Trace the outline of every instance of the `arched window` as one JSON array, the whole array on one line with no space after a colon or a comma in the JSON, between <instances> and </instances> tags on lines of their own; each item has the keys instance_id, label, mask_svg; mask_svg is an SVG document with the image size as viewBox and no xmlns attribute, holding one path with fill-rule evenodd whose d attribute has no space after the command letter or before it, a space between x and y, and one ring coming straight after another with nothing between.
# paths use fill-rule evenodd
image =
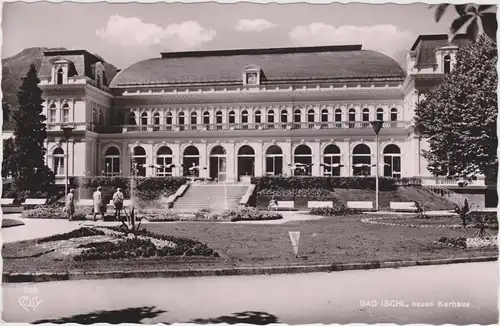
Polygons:
<instances>
[{"instance_id":1,"label":"arched window","mask_svg":"<svg viewBox=\"0 0 500 326\"><path fill-rule=\"evenodd\" d=\"M227 162L226 151L221 145L216 146L210 151L209 166L210 169L209 174L212 179L216 179L219 181L226 181L227 166Z\"/></svg>"},{"instance_id":2,"label":"arched window","mask_svg":"<svg viewBox=\"0 0 500 326\"><path fill-rule=\"evenodd\" d=\"M384 112L383 108L378 108L376 112L376 120L383 121L384 119L383 114L384 116Z\"/></svg>"},{"instance_id":3,"label":"arched window","mask_svg":"<svg viewBox=\"0 0 500 326\"><path fill-rule=\"evenodd\" d=\"M254 150L251 146L245 145L240 147L238 151L238 177L245 176L254 176L255 154Z\"/></svg>"},{"instance_id":4,"label":"arched window","mask_svg":"<svg viewBox=\"0 0 500 326\"><path fill-rule=\"evenodd\" d=\"M353 175L358 176L365 176L371 174L371 154L370 149L367 145L363 144L358 144L353 150L352 158L353 168Z\"/></svg>"},{"instance_id":5,"label":"arched window","mask_svg":"<svg viewBox=\"0 0 500 326\"><path fill-rule=\"evenodd\" d=\"M145 111L141 113L141 125L145 126L148 125L148 113Z\"/></svg>"},{"instance_id":6,"label":"arched window","mask_svg":"<svg viewBox=\"0 0 500 326\"><path fill-rule=\"evenodd\" d=\"M256 112L255 110L254 117L254 122L258 124L259 123L261 123L261 112L262 111L258 110Z\"/></svg>"},{"instance_id":7,"label":"arched window","mask_svg":"<svg viewBox=\"0 0 500 326\"><path fill-rule=\"evenodd\" d=\"M160 113L156 111L153 115L153 131L159 131L160 129Z\"/></svg>"},{"instance_id":8,"label":"arched window","mask_svg":"<svg viewBox=\"0 0 500 326\"><path fill-rule=\"evenodd\" d=\"M274 127L274 121L275 115L274 117L274 112L273 110L269 110L267 113L267 122L269 123L268 128L269 129L273 129Z\"/></svg>"},{"instance_id":9,"label":"arched window","mask_svg":"<svg viewBox=\"0 0 500 326\"><path fill-rule=\"evenodd\" d=\"M293 171L292 171L294 175L311 175L312 157L312 152L310 148L306 145L300 145L294 150L293 167Z\"/></svg>"},{"instance_id":10,"label":"arched window","mask_svg":"<svg viewBox=\"0 0 500 326\"><path fill-rule=\"evenodd\" d=\"M146 152L143 147L139 146L136 146L133 150L133 154L131 162L131 172L137 176L141 177L145 177L146 173Z\"/></svg>"},{"instance_id":11,"label":"arched window","mask_svg":"<svg viewBox=\"0 0 500 326\"><path fill-rule=\"evenodd\" d=\"M191 114L191 122L190 120L191 128L192 130L196 130L197 128L197 122L198 124L197 117L197 113L193 111Z\"/></svg>"},{"instance_id":12,"label":"arched window","mask_svg":"<svg viewBox=\"0 0 500 326\"><path fill-rule=\"evenodd\" d=\"M341 120L342 122L342 110L340 108L336 108L338 109L335 109L334 118L335 123L336 121L336 127L338 128L342 127Z\"/></svg>"},{"instance_id":13,"label":"arched window","mask_svg":"<svg viewBox=\"0 0 500 326\"><path fill-rule=\"evenodd\" d=\"M51 104L48 111L49 115L49 120L48 118L49 123L54 123L56 122L56 118L57 112L56 106L55 104Z\"/></svg>"},{"instance_id":14,"label":"arched window","mask_svg":"<svg viewBox=\"0 0 500 326\"><path fill-rule=\"evenodd\" d=\"M362 121L365 122L369 122L370 118L369 117L369 110L368 108L364 108L362 111Z\"/></svg>"},{"instance_id":15,"label":"arched window","mask_svg":"<svg viewBox=\"0 0 500 326\"><path fill-rule=\"evenodd\" d=\"M349 128L353 128L355 127L355 123L354 123L356 119L356 112L354 108L350 108L352 109L349 109L348 116L349 124Z\"/></svg>"},{"instance_id":16,"label":"arched window","mask_svg":"<svg viewBox=\"0 0 500 326\"><path fill-rule=\"evenodd\" d=\"M281 113L280 118L282 123L287 123L288 121L288 111L285 109L281 111Z\"/></svg>"},{"instance_id":17,"label":"arched window","mask_svg":"<svg viewBox=\"0 0 500 326\"><path fill-rule=\"evenodd\" d=\"M210 112L206 111L203 114L203 124L208 125L210 124Z\"/></svg>"},{"instance_id":18,"label":"arched window","mask_svg":"<svg viewBox=\"0 0 500 326\"><path fill-rule=\"evenodd\" d=\"M445 55L444 57L443 64L443 69L445 74L447 74L451 72L451 57L449 55Z\"/></svg>"},{"instance_id":19,"label":"arched window","mask_svg":"<svg viewBox=\"0 0 500 326\"><path fill-rule=\"evenodd\" d=\"M199 158L200 156L199 151L196 147L191 145L186 148L183 153L183 176L199 177Z\"/></svg>"},{"instance_id":20,"label":"arched window","mask_svg":"<svg viewBox=\"0 0 500 326\"><path fill-rule=\"evenodd\" d=\"M248 112L247 110L243 110L241 113L241 123L246 124L248 123ZM243 129L248 129L248 125L243 125Z\"/></svg>"},{"instance_id":21,"label":"arched window","mask_svg":"<svg viewBox=\"0 0 500 326\"><path fill-rule=\"evenodd\" d=\"M314 128L315 117L315 113L313 109L309 109L307 114L307 118L309 125L308 123L309 128Z\"/></svg>"},{"instance_id":22,"label":"arched window","mask_svg":"<svg viewBox=\"0 0 500 326\"><path fill-rule=\"evenodd\" d=\"M186 130L184 129L185 121L185 113L183 112L179 112L178 116L178 120L179 128L181 131Z\"/></svg>"},{"instance_id":23,"label":"arched window","mask_svg":"<svg viewBox=\"0 0 500 326\"><path fill-rule=\"evenodd\" d=\"M234 124L235 122L235 113L234 111L230 111L229 114L229 124Z\"/></svg>"},{"instance_id":24,"label":"arched window","mask_svg":"<svg viewBox=\"0 0 500 326\"><path fill-rule=\"evenodd\" d=\"M104 125L105 125L104 116L103 108L99 108L99 124ZM68 116L69 114L69 107L68 109Z\"/></svg>"},{"instance_id":25,"label":"arched window","mask_svg":"<svg viewBox=\"0 0 500 326\"><path fill-rule=\"evenodd\" d=\"M384 176L386 177L401 178L401 168L402 164L401 159L401 153L400 148L396 145L390 144L385 147L383 152L384 162Z\"/></svg>"},{"instance_id":26,"label":"arched window","mask_svg":"<svg viewBox=\"0 0 500 326\"><path fill-rule=\"evenodd\" d=\"M155 166L156 175L165 177L168 176L172 176L172 168L173 170L172 161L172 150L167 146L161 146L163 147L159 148L156 154L156 168Z\"/></svg>"},{"instance_id":27,"label":"arched window","mask_svg":"<svg viewBox=\"0 0 500 326\"><path fill-rule=\"evenodd\" d=\"M64 151L62 148L58 147L53 152L53 170L56 175L60 176L65 175L65 168L64 170L65 164L65 156Z\"/></svg>"},{"instance_id":28,"label":"arched window","mask_svg":"<svg viewBox=\"0 0 500 326\"><path fill-rule=\"evenodd\" d=\"M293 127L295 129L300 129L301 127L301 116L302 114L300 109L296 109L294 112L293 119L294 124Z\"/></svg>"},{"instance_id":29,"label":"arched window","mask_svg":"<svg viewBox=\"0 0 500 326\"><path fill-rule=\"evenodd\" d=\"M216 114L216 123L218 124L222 124L222 113L221 111L217 111Z\"/></svg>"},{"instance_id":30,"label":"arched window","mask_svg":"<svg viewBox=\"0 0 500 326\"><path fill-rule=\"evenodd\" d=\"M340 172L341 154L340 149L335 145L331 144L326 147L323 152L323 176L340 176Z\"/></svg>"},{"instance_id":31,"label":"arched window","mask_svg":"<svg viewBox=\"0 0 500 326\"><path fill-rule=\"evenodd\" d=\"M63 106L62 110L63 116L62 122L67 123L69 122L69 106L66 102Z\"/></svg>"},{"instance_id":32,"label":"arched window","mask_svg":"<svg viewBox=\"0 0 500 326\"><path fill-rule=\"evenodd\" d=\"M106 150L104 159L105 163L105 170L106 176L116 176L120 175L121 166L120 165L121 158L120 155L118 148L113 146L114 147L110 147Z\"/></svg>"},{"instance_id":33,"label":"arched window","mask_svg":"<svg viewBox=\"0 0 500 326\"><path fill-rule=\"evenodd\" d=\"M322 109L321 114L321 122L328 122L328 110L326 109Z\"/></svg>"},{"instance_id":34,"label":"arched window","mask_svg":"<svg viewBox=\"0 0 500 326\"><path fill-rule=\"evenodd\" d=\"M391 111L390 116L390 120L393 121L397 121L398 119L398 112L397 108L392 108Z\"/></svg>"},{"instance_id":35,"label":"arched window","mask_svg":"<svg viewBox=\"0 0 500 326\"><path fill-rule=\"evenodd\" d=\"M171 130L173 121L172 112L168 111L169 112L166 112L165 118L166 130Z\"/></svg>"},{"instance_id":36,"label":"arched window","mask_svg":"<svg viewBox=\"0 0 500 326\"><path fill-rule=\"evenodd\" d=\"M62 68L59 68L57 71L57 77L56 75L57 80L57 84L63 84L63 75L64 73Z\"/></svg>"},{"instance_id":37,"label":"arched window","mask_svg":"<svg viewBox=\"0 0 500 326\"><path fill-rule=\"evenodd\" d=\"M274 176L278 176L283 174L283 153L280 147L275 145L271 145L266 151L265 157L266 159L266 175Z\"/></svg>"},{"instance_id":38,"label":"arched window","mask_svg":"<svg viewBox=\"0 0 500 326\"><path fill-rule=\"evenodd\" d=\"M136 117L134 112L130 112L129 115L129 125L136 125Z\"/></svg>"}]
</instances>

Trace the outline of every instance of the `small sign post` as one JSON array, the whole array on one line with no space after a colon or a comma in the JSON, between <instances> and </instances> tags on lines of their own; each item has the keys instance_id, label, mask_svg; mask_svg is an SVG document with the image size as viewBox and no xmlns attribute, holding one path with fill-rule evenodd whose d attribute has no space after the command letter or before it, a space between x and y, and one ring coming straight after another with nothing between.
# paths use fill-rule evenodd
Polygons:
<instances>
[{"instance_id":1,"label":"small sign post","mask_svg":"<svg viewBox=\"0 0 500 326\"><path fill-rule=\"evenodd\" d=\"M295 257L298 258L299 245L300 235L300 231L289 231L289 236L292 243L293 250L295 254Z\"/></svg>"}]
</instances>

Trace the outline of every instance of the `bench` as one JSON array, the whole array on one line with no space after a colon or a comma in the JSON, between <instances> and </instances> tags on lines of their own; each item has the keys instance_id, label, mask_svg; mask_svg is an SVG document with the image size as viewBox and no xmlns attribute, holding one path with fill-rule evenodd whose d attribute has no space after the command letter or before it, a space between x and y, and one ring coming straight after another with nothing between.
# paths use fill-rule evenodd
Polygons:
<instances>
[{"instance_id":1,"label":"bench","mask_svg":"<svg viewBox=\"0 0 500 326\"><path fill-rule=\"evenodd\" d=\"M333 207L333 202L331 201L308 201L307 206L308 204L308 209L315 208Z\"/></svg>"},{"instance_id":2,"label":"bench","mask_svg":"<svg viewBox=\"0 0 500 326\"><path fill-rule=\"evenodd\" d=\"M417 211L417 207L416 207L414 202L390 202L390 209L394 211L406 211L415 212Z\"/></svg>"},{"instance_id":3,"label":"bench","mask_svg":"<svg viewBox=\"0 0 500 326\"><path fill-rule=\"evenodd\" d=\"M0 205L3 206L13 205L14 201L14 198L1 198L0 201Z\"/></svg>"},{"instance_id":4,"label":"bench","mask_svg":"<svg viewBox=\"0 0 500 326\"><path fill-rule=\"evenodd\" d=\"M79 206L93 206L93 200L91 199L81 199L77 201L76 205Z\"/></svg>"},{"instance_id":5,"label":"bench","mask_svg":"<svg viewBox=\"0 0 500 326\"><path fill-rule=\"evenodd\" d=\"M359 209L365 211L373 210L373 202L367 201L347 201L347 207L350 208L355 209Z\"/></svg>"},{"instance_id":6,"label":"bench","mask_svg":"<svg viewBox=\"0 0 500 326\"><path fill-rule=\"evenodd\" d=\"M34 199L32 198L27 198L24 203L21 204L24 205L45 205L47 201L47 199L41 198Z\"/></svg>"},{"instance_id":7,"label":"bench","mask_svg":"<svg viewBox=\"0 0 500 326\"><path fill-rule=\"evenodd\" d=\"M294 210L294 201L278 201L278 210Z\"/></svg>"}]
</instances>

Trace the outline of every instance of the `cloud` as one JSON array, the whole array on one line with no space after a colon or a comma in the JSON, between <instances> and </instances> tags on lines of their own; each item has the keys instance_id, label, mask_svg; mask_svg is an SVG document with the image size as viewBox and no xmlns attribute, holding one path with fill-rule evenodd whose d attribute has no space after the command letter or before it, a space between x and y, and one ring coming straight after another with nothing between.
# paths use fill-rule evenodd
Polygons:
<instances>
[{"instance_id":1,"label":"cloud","mask_svg":"<svg viewBox=\"0 0 500 326\"><path fill-rule=\"evenodd\" d=\"M236 30L242 32L261 32L267 29L273 28L277 26L277 25L268 21L264 19L257 19L253 20L245 19L240 19L235 27Z\"/></svg>"},{"instance_id":2,"label":"cloud","mask_svg":"<svg viewBox=\"0 0 500 326\"><path fill-rule=\"evenodd\" d=\"M307 25L297 26L289 33L290 40L296 45L302 46L319 45L335 45L362 44L364 49L375 50L394 57L400 50L408 50L412 43L417 37L410 32L398 29L395 25L354 26L344 25L337 28L331 25L319 22Z\"/></svg>"},{"instance_id":3,"label":"cloud","mask_svg":"<svg viewBox=\"0 0 500 326\"><path fill-rule=\"evenodd\" d=\"M135 17L126 17L115 15L109 18L106 27L96 31L97 35L104 40L108 40L115 43L127 46L145 46L162 45L171 48L194 48L199 46L214 39L216 35L216 30L205 28L195 21L188 21L177 24L171 24L165 27L150 23L146 23Z\"/></svg>"}]
</instances>

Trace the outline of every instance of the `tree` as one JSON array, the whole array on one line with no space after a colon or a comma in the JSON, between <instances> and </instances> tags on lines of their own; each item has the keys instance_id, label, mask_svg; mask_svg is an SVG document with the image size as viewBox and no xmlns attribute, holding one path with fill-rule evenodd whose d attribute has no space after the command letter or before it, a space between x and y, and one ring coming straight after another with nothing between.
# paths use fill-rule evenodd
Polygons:
<instances>
[{"instance_id":1,"label":"tree","mask_svg":"<svg viewBox=\"0 0 500 326\"><path fill-rule=\"evenodd\" d=\"M454 5L456 11L459 17L454 20L450 28L449 37L450 42L456 37L460 29L467 26L466 32L469 39L473 41L477 41L481 30L496 43L496 34L498 26L496 18L496 12L492 12L492 9L496 9L496 6L492 5L460 4L462 5ZM440 20L446 11L450 4L440 4L438 5L431 5L431 8L435 8L435 19L437 23Z\"/></svg>"},{"instance_id":2,"label":"tree","mask_svg":"<svg viewBox=\"0 0 500 326\"><path fill-rule=\"evenodd\" d=\"M39 80L37 76L35 65L31 65L26 77L22 78L23 82L18 92L18 109L13 112L11 117L14 125L14 138L13 143L14 147L10 157L10 162L16 162L16 166L11 171L13 178L13 189L19 196L46 196L52 189L55 177L53 173L45 164L44 160L45 154L44 141L47 136L46 126L44 122L42 92L38 86Z\"/></svg>"},{"instance_id":3,"label":"tree","mask_svg":"<svg viewBox=\"0 0 500 326\"><path fill-rule=\"evenodd\" d=\"M496 153L498 140L496 132L497 106L497 98L496 91L498 78L496 69L497 57L497 50L495 44L488 38L483 36L477 41L458 51L456 65L452 71L439 86L429 92L424 100L418 104L416 109L415 126L417 132L428 139L430 150L424 152L423 156L429 161L429 170L436 176L447 176L455 178L473 179L479 174L484 174L488 181L496 182L498 158Z\"/></svg>"},{"instance_id":4,"label":"tree","mask_svg":"<svg viewBox=\"0 0 500 326\"><path fill-rule=\"evenodd\" d=\"M14 143L12 138L8 138L10 139L4 139L3 142L3 150L2 171L2 178L7 178L15 169L16 164L14 160L13 162Z\"/></svg>"}]
</instances>

